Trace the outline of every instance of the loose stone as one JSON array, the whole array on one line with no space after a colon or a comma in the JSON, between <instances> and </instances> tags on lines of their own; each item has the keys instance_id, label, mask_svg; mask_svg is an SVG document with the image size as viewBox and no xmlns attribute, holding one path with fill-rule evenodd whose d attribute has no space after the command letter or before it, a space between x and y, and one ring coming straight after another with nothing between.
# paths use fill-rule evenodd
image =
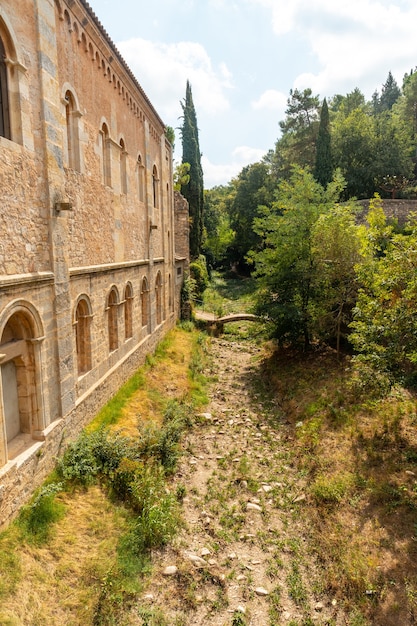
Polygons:
<instances>
[{"instance_id":1,"label":"loose stone","mask_svg":"<svg viewBox=\"0 0 417 626\"><path fill-rule=\"evenodd\" d=\"M192 554L186 554L186 557L197 567L204 567L208 565L207 561L206 561L202 558L196 555Z\"/></svg>"},{"instance_id":2,"label":"loose stone","mask_svg":"<svg viewBox=\"0 0 417 626\"><path fill-rule=\"evenodd\" d=\"M174 575L178 572L178 568L174 565L170 565L172 566L168 566L164 569L163 574L165 576L172 576Z\"/></svg>"},{"instance_id":3,"label":"loose stone","mask_svg":"<svg viewBox=\"0 0 417 626\"><path fill-rule=\"evenodd\" d=\"M250 502L248 503L247 504L247 510L252 510L261 512L262 510L262 508L257 504Z\"/></svg>"},{"instance_id":4,"label":"loose stone","mask_svg":"<svg viewBox=\"0 0 417 626\"><path fill-rule=\"evenodd\" d=\"M269 593L265 588L259 587L255 589L255 593L259 596L265 596L269 595Z\"/></svg>"}]
</instances>

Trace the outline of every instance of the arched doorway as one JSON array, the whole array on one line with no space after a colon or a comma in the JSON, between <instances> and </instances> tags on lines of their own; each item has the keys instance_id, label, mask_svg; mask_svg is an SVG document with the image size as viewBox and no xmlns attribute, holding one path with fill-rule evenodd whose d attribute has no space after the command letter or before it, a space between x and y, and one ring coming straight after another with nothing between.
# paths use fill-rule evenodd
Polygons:
<instances>
[{"instance_id":1,"label":"arched doorway","mask_svg":"<svg viewBox=\"0 0 417 626\"><path fill-rule=\"evenodd\" d=\"M36 436L38 440L43 426L41 403L41 395L38 390L39 370L39 342L43 337L37 337L38 333L33 319L27 311L20 309L9 316L1 332L0 346L1 403L2 417L1 450L0 457L4 463L18 455L26 446L27 442Z\"/></svg>"}]
</instances>

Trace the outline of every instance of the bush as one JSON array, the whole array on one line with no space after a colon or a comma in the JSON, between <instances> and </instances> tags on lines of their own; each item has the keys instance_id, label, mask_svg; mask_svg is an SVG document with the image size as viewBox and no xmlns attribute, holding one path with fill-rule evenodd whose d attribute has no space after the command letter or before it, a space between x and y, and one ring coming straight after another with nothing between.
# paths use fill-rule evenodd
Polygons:
<instances>
[{"instance_id":1,"label":"bush","mask_svg":"<svg viewBox=\"0 0 417 626\"><path fill-rule=\"evenodd\" d=\"M59 477L66 481L80 484L84 486L92 484L95 480L100 468L95 452L94 440L96 433L92 434L82 433L78 440L71 444L66 450L62 458L58 461L57 468L57 473Z\"/></svg>"},{"instance_id":2,"label":"bush","mask_svg":"<svg viewBox=\"0 0 417 626\"><path fill-rule=\"evenodd\" d=\"M171 494L166 494L155 501L148 500L145 506L137 520L131 534L131 540L136 550L140 554L165 545L170 541L177 531L180 519L179 515L178 506L175 497Z\"/></svg>"},{"instance_id":3,"label":"bush","mask_svg":"<svg viewBox=\"0 0 417 626\"><path fill-rule=\"evenodd\" d=\"M200 299L208 285L209 283L209 278L206 263L205 257L201 254L198 258L190 263L190 271L191 277L195 282L195 296Z\"/></svg>"},{"instance_id":4,"label":"bush","mask_svg":"<svg viewBox=\"0 0 417 626\"><path fill-rule=\"evenodd\" d=\"M26 535L37 542L43 542L48 538L50 531L51 524L59 520L62 516L64 512L64 505L55 501L56 494L62 491L63 487L62 483L50 483L41 487L31 502L22 509L19 518L19 525L24 531Z\"/></svg>"}]
</instances>

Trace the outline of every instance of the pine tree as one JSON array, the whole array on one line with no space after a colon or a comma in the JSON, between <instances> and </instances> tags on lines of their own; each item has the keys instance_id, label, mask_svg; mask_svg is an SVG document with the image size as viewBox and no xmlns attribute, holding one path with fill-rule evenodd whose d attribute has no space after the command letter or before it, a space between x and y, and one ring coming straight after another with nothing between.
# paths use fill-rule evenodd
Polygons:
<instances>
[{"instance_id":1,"label":"pine tree","mask_svg":"<svg viewBox=\"0 0 417 626\"><path fill-rule=\"evenodd\" d=\"M387 79L385 83L382 88L382 91L380 99L380 111L390 110L401 95L401 91L396 81L392 75L391 71L389 71Z\"/></svg>"},{"instance_id":2,"label":"pine tree","mask_svg":"<svg viewBox=\"0 0 417 626\"><path fill-rule=\"evenodd\" d=\"M204 194L203 173L201 165L201 156L199 144L197 120L190 83L187 80L185 101L181 104L183 111L183 123L181 128L182 146L183 150L182 155L182 163L188 163L190 167L189 172L189 182L181 187L181 193L187 200L189 204L190 220L190 256L194 259L198 257L201 250L203 231L203 212Z\"/></svg>"},{"instance_id":3,"label":"pine tree","mask_svg":"<svg viewBox=\"0 0 417 626\"><path fill-rule=\"evenodd\" d=\"M328 106L325 98L321 109L320 120L318 135L316 145L315 178L324 188L332 180L333 174L333 170L331 148L330 127Z\"/></svg>"}]
</instances>

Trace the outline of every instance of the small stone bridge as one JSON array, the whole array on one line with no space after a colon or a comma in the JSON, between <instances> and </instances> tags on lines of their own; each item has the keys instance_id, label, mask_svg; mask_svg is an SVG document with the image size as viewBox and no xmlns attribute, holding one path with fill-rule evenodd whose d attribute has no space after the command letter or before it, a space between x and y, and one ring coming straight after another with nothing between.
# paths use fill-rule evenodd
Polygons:
<instances>
[{"instance_id":1,"label":"small stone bridge","mask_svg":"<svg viewBox=\"0 0 417 626\"><path fill-rule=\"evenodd\" d=\"M259 317L253 314L245 313L233 313L218 317L213 313L206 312L201 310L196 310L194 315L196 320L206 323L207 330L215 335L223 333L224 324L233 322L244 321L260 321Z\"/></svg>"}]
</instances>

